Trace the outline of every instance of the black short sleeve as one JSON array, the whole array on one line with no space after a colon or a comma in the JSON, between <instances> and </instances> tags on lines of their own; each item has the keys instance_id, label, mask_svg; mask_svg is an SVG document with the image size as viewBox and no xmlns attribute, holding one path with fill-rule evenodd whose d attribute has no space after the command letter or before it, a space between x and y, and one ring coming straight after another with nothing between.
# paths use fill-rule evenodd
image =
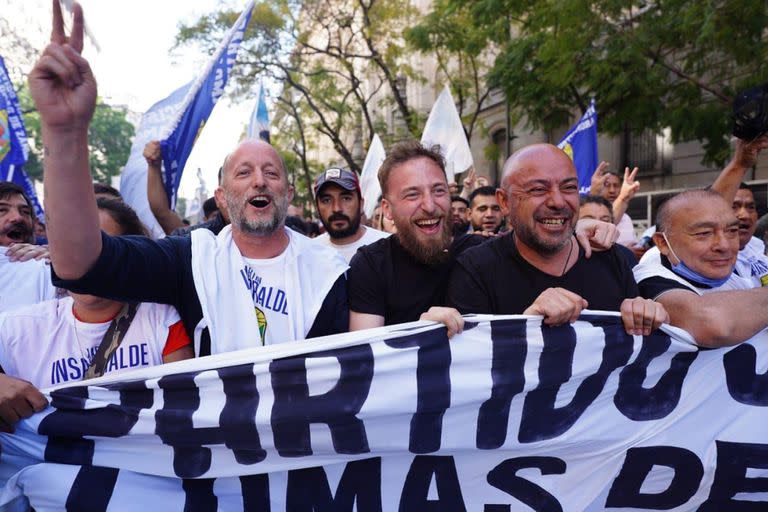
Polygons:
<instances>
[{"instance_id":1,"label":"black short sleeve","mask_svg":"<svg viewBox=\"0 0 768 512\"><path fill-rule=\"evenodd\" d=\"M662 294L667 291L675 289L679 289L694 292L691 288L674 280L665 278L658 276L653 276L640 281L638 284L640 295L645 298L654 300Z\"/></svg>"},{"instance_id":2,"label":"black short sleeve","mask_svg":"<svg viewBox=\"0 0 768 512\"><path fill-rule=\"evenodd\" d=\"M382 267L383 263L380 252L368 250L370 246L359 248L350 262L350 267L348 271L348 289L349 310L355 312L382 316L386 316L386 304L384 299L387 295L385 276Z\"/></svg>"},{"instance_id":3,"label":"black short sleeve","mask_svg":"<svg viewBox=\"0 0 768 512\"><path fill-rule=\"evenodd\" d=\"M462 314L483 313L490 313L493 309L490 302L490 295L481 282L477 277L477 273L472 268L472 264L460 256L455 265L450 275L447 292L447 305L456 309Z\"/></svg>"}]
</instances>

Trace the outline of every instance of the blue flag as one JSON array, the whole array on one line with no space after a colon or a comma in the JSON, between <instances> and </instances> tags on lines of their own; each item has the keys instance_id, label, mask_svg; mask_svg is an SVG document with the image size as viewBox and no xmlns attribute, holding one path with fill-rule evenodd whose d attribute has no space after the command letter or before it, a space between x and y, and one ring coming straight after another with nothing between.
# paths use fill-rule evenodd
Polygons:
<instances>
[{"instance_id":1,"label":"blue flag","mask_svg":"<svg viewBox=\"0 0 768 512\"><path fill-rule=\"evenodd\" d=\"M246 136L250 139L258 138L267 142L270 142L269 126L269 117L264 96L264 90L263 86L260 86L257 102L251 115L251 116Z\"/></svg>"},{"instance_id":2,"label":"blue flag","mask_svg":"<svg viewBox=\"0 0 768 512\"><path fill-rule=\"evenodd\" d=\"M44 220L43 211L32 182L23 169L28 157L27 135L17 97L2 57L0 57L0 181L11 181L23 188L33 207L36 215L40 222Z\"/></svg>"},{"instance_id":3,"label":"blue flag","mask_svg":"<svg viewBox=\"0 0 768 512\"><path fill-rule=\"evenodd\" d=\"M588 193L592 176L598 164L597 129L597 115L594 100L592 100L588 109L575 125L569 130L557 146L566 152L573 161L577 171L579 188L580 193Z\"/></svg>"},{"instance_id":4,"label":"blue flag","mask_svg":"<svg viewBox=\"0 0 768 512\"><path fill-rule=\"evenodd\" d=\"M183 170L198 135L202 129L214 106L223 93L255 4L251 1L227 34L205 69L193 84L187 93L183 109L176 123L172 124L172 131L160 139L163 156L163 181L171 208L175 208L177 194Z\"/></svg>"}]
</instances>

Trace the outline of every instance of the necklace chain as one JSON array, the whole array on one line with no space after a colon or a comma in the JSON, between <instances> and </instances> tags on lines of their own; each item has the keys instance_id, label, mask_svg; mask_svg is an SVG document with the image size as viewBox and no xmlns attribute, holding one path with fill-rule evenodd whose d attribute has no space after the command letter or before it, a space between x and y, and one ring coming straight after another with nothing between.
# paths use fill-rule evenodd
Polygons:
<instances>
[{"instance_id":1,"label":"necklace chain","mask_svg":"<svg viewBox=\"0 0 768 512\"><path fill-rule=\"evenodd\" d=\"M572 254L573 246L573 236L572 238L571 236L570 241L569 251L567 256L561 273L561 277L565 274L568 264L569 261Z\"/></svg>"}]
</instances>

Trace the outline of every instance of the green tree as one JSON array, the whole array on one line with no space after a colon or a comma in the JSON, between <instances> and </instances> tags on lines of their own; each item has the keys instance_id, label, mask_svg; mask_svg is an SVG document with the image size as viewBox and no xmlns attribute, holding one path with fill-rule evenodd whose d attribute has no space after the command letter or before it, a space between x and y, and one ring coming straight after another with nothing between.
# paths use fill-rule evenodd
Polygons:
<instances>
[{"instance_id":1,"label":"green tree","mask_svg":"<svg viewBox=\"0 0 768 512\"><path fill-rule=\"evenodd\" d=\"M569 124L575 105L584 111L592 97L597 100L601 131L613 134L670 128L673 142L697 139L704 144L706 160L720 163L727 158L732 97L742 88L768 81L768 55L765 36L768 23L767 3L748 0L718 0L706 2L694 0L639 1L619 2L612 0L447 0L450 7L468 14L475 29L485 33L486 43L500 46L488 82L503 89L514 112L526 118L532 127L549 130Z\"/></svg>"},{"instance_id":2,"label":"green tree","mask_svg":"<svg viewBox=\"0 0 768 512\"><path fill-rule=\"evenodd\" d=\"M134 127L126 118L126 113L124 109L115 107L99 102L89 128L89 162L93 180L109 184L111 176L117 176L127 161L130 153L131 141L134 134ZM32 180L41 180L43 171L42 166L42 147L39 117L26 87L22 87L18 94L30 145L29 157L24 169Z\"/></svg>"},{"instance_id":3,"label":"green tree","mask_svg":"<svg viewBox=\"0 0 768 512\"><path fill-rule=\"evenodd\" d=\"M479 122L481 113L491 92L488 82L488 76L496 47L488 42L486 31L477 27L468 9L453 5L449 0L435 0L432 5L432 11L426 15L415 25L406 30L405 38L410 47L426 55L435 56L440 73L440 79L448 83L457 104L457 110L462 119L467 137L471 139L473 133Z\"/></svg>"}]
</instances>

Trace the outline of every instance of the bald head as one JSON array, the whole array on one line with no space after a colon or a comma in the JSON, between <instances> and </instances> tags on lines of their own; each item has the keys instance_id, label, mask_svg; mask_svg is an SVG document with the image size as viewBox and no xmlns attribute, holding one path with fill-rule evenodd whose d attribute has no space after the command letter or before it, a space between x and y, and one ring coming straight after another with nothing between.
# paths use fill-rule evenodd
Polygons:
<instances>
[{"instance_id":1,"label":"bald head","mask_svg":"<svg viewBox=\"0 0 768 512\"><path fill-rule=\"evenodd\" d=\"M502 178L501 182L502 188L508 188L511 182L520 176L521 173L529 173L534 170L545 173L549 169L564 169L576 176L576 170L571 159L560 149L553 145L541 143L527 146L513 153L504 164Z\"/></svg>"},{"instance_id":2,"label":"bald head","mask_svg":"<svg viewBox=\"0 0 768 512\"><path fill-rule=\"evenodd\" d=\"M223 184L232 174L233 168L239 164L246 163L254 165L262 161L270 161L279 167L286 183L288 182L287 173L283 159L272 145L260 139L248 139L238 144L238 145L233 151L226 156L222 168L222 174L220 180Z\"/></svg>"},{"instance_id":3,"label":"bald head","mask_svg":"<svg viewBox=\"0 0 768 512\"><path fill-rule=\"evenodd\" d=\"M664 202L659 209L656 219L656 228L658 232L670 231L677 220L681 217L698 217L706 211L711 211L716 209L725 216L729 216L728 213L731 212L731 208L722 196L712 190L706 189L686 190L671 197Z\"/></svg>"}]
</instances>

